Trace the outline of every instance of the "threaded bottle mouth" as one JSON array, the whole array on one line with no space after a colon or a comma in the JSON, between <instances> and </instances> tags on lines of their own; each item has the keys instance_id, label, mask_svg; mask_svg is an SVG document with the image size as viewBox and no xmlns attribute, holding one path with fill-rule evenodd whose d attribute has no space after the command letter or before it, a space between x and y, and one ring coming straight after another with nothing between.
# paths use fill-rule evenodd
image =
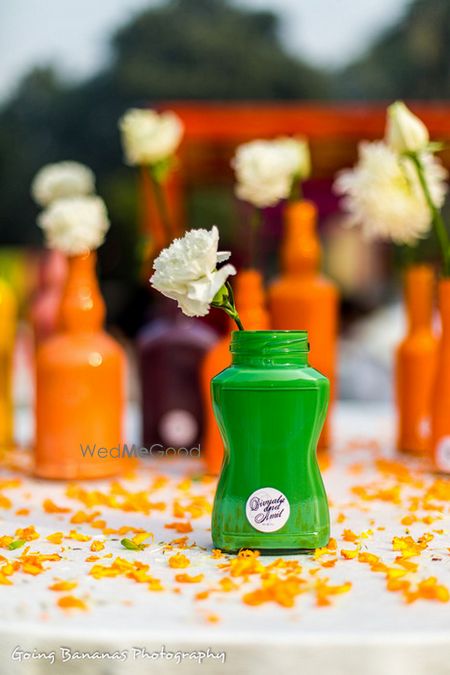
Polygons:
<instances>
[{"instance_id":1,"label":"threaded bottle mouth","mask_svg":"<svg viewBox=\"0 0 450 675\"><path fill-rule=\"evenodd\" d=\"M265 357L272 357L288 355L294 356L307 354L309 350L308 335L307 331L297 330L257 330L251 331L245 330L243 331L233 331L231 341L230 350L233 355L241 355Z\"/></svg>"}]
</instances>

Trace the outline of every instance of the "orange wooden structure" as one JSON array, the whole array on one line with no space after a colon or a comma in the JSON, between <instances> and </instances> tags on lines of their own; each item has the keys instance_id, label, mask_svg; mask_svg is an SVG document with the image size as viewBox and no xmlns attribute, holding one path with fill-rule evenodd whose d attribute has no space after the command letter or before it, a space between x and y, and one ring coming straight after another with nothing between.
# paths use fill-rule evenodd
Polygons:
<instances>
[{"instance_id":1,"label":"orange wooden structure","mask_svg":"<svg viewBox=\"0 0 450 675\"><path fill-rule=\"evenodd\" d=\"M286 134L303 134L309 138L313 159L313 177L331 177L338 169L352 164L356 155L356 147L359 140L381 138L384 133L387 102L374 104L356 103L334 104L298 103L206 103L167 102L158 105L159 109L171 109L179 115L185 125L185 137L181 148L182 160L182 176L186 184L202 181L210 182L220 177L223 166L221 159L228 159L238 143L258 138L266 138ZM439 103L407 102L413 112L417 114L429 128L431 137L450 141L450 103ZM445 163L450 166L450 148L441 153ZM231 169L227 166L227 174L232 177Z\"/></svg>"}]
</instances>

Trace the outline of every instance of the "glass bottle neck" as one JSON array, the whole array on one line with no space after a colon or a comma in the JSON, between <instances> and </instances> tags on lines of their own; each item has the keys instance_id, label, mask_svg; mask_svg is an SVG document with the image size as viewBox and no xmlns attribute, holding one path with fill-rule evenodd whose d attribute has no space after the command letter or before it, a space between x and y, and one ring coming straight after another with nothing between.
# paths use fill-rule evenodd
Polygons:
<instances>
[{"instance_id":1,"label":"glass bottle neck","mask_svg":"<svg viewBox=\"0 0 450 675\"><path fill-rule=\"evenodd\" d=\"M443 278L439 284L439 303L442 328L442 336L446 343L450 338L450 278Z\"/></svg>"},{"instance_id":2,"label":"glass bottle neck","mask_svg":"<svg viewBox=\"0 0 450 675\"><path fill-rule=\"evenodd\" d=\"M410 333L425 329L431 329L432 322L433 308L434 275L431 267L424 265L415 265L406 271L405 286L405 299L409 330Z\"/></svg>"},{"instance_id":3,"label":"glass bottle neck","mask_svg":"<svg viewBox=\"0 0 450 675\"><path fill-rule=\"evenodd\" d=\"M296 355L277 355L269 356L265 355L243 354L232 354L232 364L246 367L265 368L292 367L308 367L308 354Z\"/></svg>"},{"instance_id":4,"label":"glass bottle neck","mask_svg":"<svg viewBox=\"0 0 450 675\"><path fill-rule=\"evenodd\" d=\"M97 257L95 252L68 257L68 272L60 307L59 320L59 326L63 331L78 332L101 330L105 316L105 305L99 289L96 273L96 263Z\"/></svg>"},{"instance_id":5,"label":"glass bottle neck","mask_svg":"<svg viewBox=\"0 0 450 675\"><path fill-rule=\"evenodd\" d=\"M268 368L273 367L306 367L308 363L308 354L309 350L308 337L306 331L245 330L243 331L233 331L231 341L230 350L232 354L232 361L233 365Z\"/></svg>"},{"instance_id":6,"label":"glass bottle neck","mask_svg":"<svg viewBox=\"0 0 450 675\"><path fill-rule=\"evenodd\" d=\"M313 203L305 200L298 200L287 205L285 211L285 234L281 250L281 262L284 273L290 276L304 277L316 275L319 269L321 253L319 240L317 234L317 211Z\"/></svg>"}]
</instances>

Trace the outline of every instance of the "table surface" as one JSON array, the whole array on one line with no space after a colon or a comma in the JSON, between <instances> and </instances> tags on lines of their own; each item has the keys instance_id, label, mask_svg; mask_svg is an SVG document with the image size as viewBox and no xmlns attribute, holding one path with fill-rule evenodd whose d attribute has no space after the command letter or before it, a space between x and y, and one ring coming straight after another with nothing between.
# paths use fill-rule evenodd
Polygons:
<instances>
[{"instance_id":1,"label":"table surface","mask_svg":"<svg viewBox=\"0 0 450 675\"><path fill-rule=\"evenodd\" d=\"M450 484L445 477L433 474L425 462L393 455L393 415L386 406L339 404L334 421L336 443L328 456L320 460L331 507L332 545L313 554L278 558L238 558L211 551L210 513L216 481L202 474L199 460L151 460L142 462L134 473L114 480L68 483L34 479L29 473L27 452L8 454L0 478L0 588L1 598L0 635L1 673L47 673L53 650L61 669L53 672L120 673L147 672L198 672L200 655L195 651L211 648L217 656L202 661L208 672L264 673L302 662L302 673L348 672L401 674L450 673L450 604L447 589L450 585ZM120 540L148 532L144 550L128 550ZM186 650L190 653L179 666L176 656L148 657L164 645L167 651ZM35 658L11 659L15 646L34 654ZM9 550L10 537L27 541L20 548ZM62 668L62 646L73 650ZM75 651L90 653L81 660L74 657ZM125 656L111 656L115 650L126 650ZM91 656L97 650L103 657Z\"/></svg>"}]
</instances>

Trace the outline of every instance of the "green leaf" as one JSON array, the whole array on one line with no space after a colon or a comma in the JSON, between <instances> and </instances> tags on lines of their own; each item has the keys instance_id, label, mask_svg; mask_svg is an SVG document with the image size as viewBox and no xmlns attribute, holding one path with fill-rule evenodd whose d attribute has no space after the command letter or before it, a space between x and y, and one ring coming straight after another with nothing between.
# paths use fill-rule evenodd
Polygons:
<instances>
[{"instance_id":1,"label":"green leaf","mask_svg":"<svg viewBox=\"0 0 450 675\"><path fill-rule=\"evenodd\" d=\"M8 547L9 550L14 550L20 548L25 545L26 541L22 539L18 539L18 540L11 542Z\"/></svg>"},{"instance_id":2,"label":"green leaf","mask_svg":"<svg viewBox=\"0 0 450 675\"><path fill-rule=\"evenodd\" d=\"M225 285L223 285L216 294L213 299L212 304L219 306L226 305L229 298L229 294L228 290Z\"/></svg>"},{"instance_id":3,"label":"green leaf","mask_svg":"<svg viewBox=\"0 0 450 675\"><path fill-rule=\"evenodd\" d=\"M132 541L132 540L125 538L120 542L123 547L129 550L144 550L145 546L142 544L137 544Z\"/></svg>"}]
</instances>

